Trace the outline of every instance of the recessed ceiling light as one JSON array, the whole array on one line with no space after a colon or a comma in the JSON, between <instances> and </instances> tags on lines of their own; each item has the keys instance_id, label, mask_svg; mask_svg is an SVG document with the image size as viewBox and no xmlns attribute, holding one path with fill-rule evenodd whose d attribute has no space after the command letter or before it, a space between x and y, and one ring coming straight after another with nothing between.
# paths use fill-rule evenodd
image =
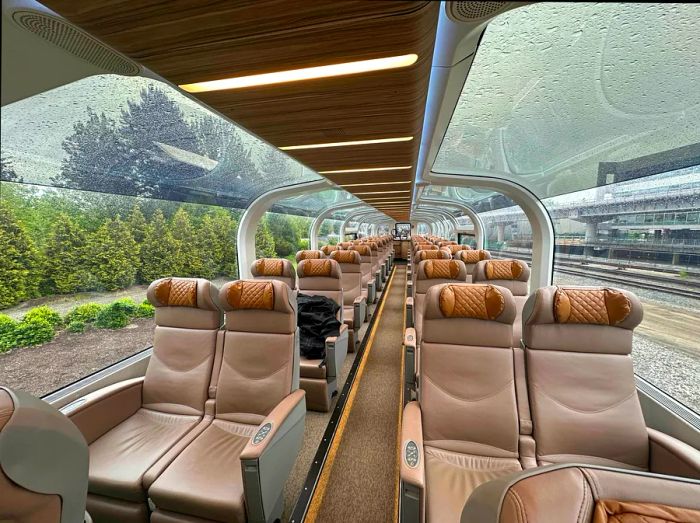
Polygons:
<instances>
[{"instance_id":1,"label":"recessed ceiling light","mask_svg":"<svg viewBox=\"0 0 700 523\"><path fill-rule=\"evenodd\" d=\"M340 187L356 187L361 186L384 185L407 184L413 183L409 180L409 181L384 182L372 182L366 183L344 184L340 184Z\"/></svg>"},{"instance_id":2,"label":"recessed ceiling light","mask_svg":"<svg viewBox=\"0 0 700 523\"><path fill-rule=\"evenodd\" d=\"M409 201L413 198L411 194L403 196L398 195L392 196L370 196L361 198L365 201L371 201L392 200L396 200L400 199L405 201Z\"/></svg>"},{"instance_id":3,"label":"recessed ceiling light","mask_svg":"<svg viewBox=\"0 0 700 523\"><path fill-rule=\"evenodd\" d=\"M409 165L409 166L384 167L372 168L350 169L342 170L322 171L318 171L319 174L341 174L345 173L366 172L386 171L397 170L403 170L410 169L413 167Z\"/></svg>"},{"instance_id":4,"label":"recessed ceiling light","mask_svg":"<svg viewBox=\"0 0 700 523\"><path fill-rule=\"evenodd\" d=\"M419 57L415 54L406 54L397 56L375 59L355 61L323 66L310 67L276 72L228 78L217 80L180 85L179 87L188 92L195 93L245 88L254 86L269 85L322 78L350 75L368 72L406 67L415 63Z\"/></svg>"},{"instance_id":5,"label":"recessed ceiling light","mask_svg":"<svg viewBox=\"0 0 700 523\"><path fill-rule=\"evenodd\" d=\"M405 193L411 193L411 190L393 190L389 191L381 191L367 192L363 192L353 193L356 195L363 195L380 194L384 194Z\"/></svg>"},{"instance_id":6,"label":"recessed ceiling light","mask_svg":"<svg viewBox=\"0 0 700 523\"><path fill-rule=\"evenodd\" d=\"M392 201L388 202L366 202L375 207L394 205L401 205L405 206L410 204L408 202L398 201Z\"/></svg>"},{"instance_id":7,"label":"recessed ceiling light","mask_svg":"<svg viewBox=\"0 0 700 523\"><path fill-rule=\"evenodd\" d=\"M334 142L313 144L278 147L282 150L296 150L307 149L326 148L350 146L378 144L388 143L403 142L413 140L413 136L409 136L405 137L360 140L341 142Z\"/></svg>"}]
</instances>

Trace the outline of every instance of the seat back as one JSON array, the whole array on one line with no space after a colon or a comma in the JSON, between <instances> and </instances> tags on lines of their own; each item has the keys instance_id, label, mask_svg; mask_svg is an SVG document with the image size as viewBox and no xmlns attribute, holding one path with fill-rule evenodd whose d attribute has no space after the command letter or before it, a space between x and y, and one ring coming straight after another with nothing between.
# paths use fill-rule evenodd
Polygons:
<instances>
[{"instance_id":1,"label":"seat back","mask_svg":"<svg viewBox=\"0 0 700 523\"><path fill-rule=\"evenodd\" d=\"M320 250L301 250L296 253L296 261L299 262L303 260L310 259L322 259L327 256Z\"/></svg>"},{"instance_id":2,"label":"seat back","mask_svg":"<svg viewBox=\"0 0 700 523\"><path fill-rule=\"evenodd\" d=\"M338 245L324 245L320 250L327 256L329 256L331 252L341 249Z\"/></svg>"},{"instance_id":3,"label":"seat back","mask_svg":"<svg viewBox=\"0 0 700 523\"><path fill-rule=\"evenodd\" d=\"M223 353L216 391L216 418L247 424L259 424L283 398L299 387L299 344L297 334L297 307L293 291L285 284L279 281L239 280L224 285L219 295L226 314Z\"/></svg>"},{"instance_id":4,"label":"seat back","mask_svg":"<svg viewBox=\"0 0 700 523\"><path fill-rule=\"evenodd\" d=\"M379 269L380 264L379 255L379 251L378 246L376 242L366 242L366 245L370 248L372 260L372 274L376 273Z\"/></svg>"},{"instance_id":5,"label":"seat back","mask_svg":"<svg viewBox=\"0 0 700 523\"><path fill-rule=\"evenodd\" d=\"M502 260L495 260L487 259L477 263L474 267L472 273L472 279L473 283L488 283L499 286L508 288L514 296L528 297L528 286L530 274L530 269L526 263L520 260L514 260L510 259Z\"/></svg>"},{"instance_id":6,"label":"seat back","mask_svg":"<svg viewBox=\"0 0 700 523\"><path fill-rule=\"evenodd\" d=\"M352 250L346 251L335 251L331 253L330 258L338 263L341 271L341 276L344 304L347 307L353 306L354 300L361 295L362 287L362 281L361 258L359 252Z\"/></svg>"},{"instance_id":7,"label":"seat back","mask_svg":"<svg viewBox=\"0 0 700 523\"><path fill-rule=\"evenodd\" d=\"M342 250L347 250L353 247L354 243L352 242L341 242L339 243L338 244L339 248L344 249Z\"/></svg>"},{"instance_id":8,"label":"seat back","mask_svg":"<svg viewBox=\"0 0 700 523\"><path fill-rule=\"evenodd\" d=\"M84 521L88 486L88 446L80 431L67 417L45 402L26 393L0 387L0 521L31 523L71 523Z\"/></svg>"},{"instance_id":9,"label":"seat back","mask_svg":"<svg viewBox=\"0 0 700 523\"><path fill-rule=\"evenodd\" d=\"M362 283L362 287L366 289L369 281L373 281L372 263L370 246L365 245L354 245L351 250L358 252L360 256L361 265Z\"/></svg>"},{"instance_id":10,"label":"seat back","mask_svg":"<svg viewBox=\"0 0 700 523\"><path fill-rule=\"evenodd\" d=\"M262 258L255 261L251 267L251 273L254 279L269 280L273 280L280 281L286 284L292 289L296 289L296 273L292 264L289 260L280 258Z\"/></svg>"},{"instance_id":11,"label":"seat back","mask_svg":"<svg viewBox=\"0 0 700 523\"><path fill-rule=\"evenodd\" d=\"M420 380L419 399L422 413L425 444L457 452L495 457L518 457L519 426L514 377L513 353L510 346L515 306L511 293L507 289L490 285L457 284L450 283L431 286L427 293L424 304L423 331L419 354ZM446 263L462 263L454 260Z\"/></svg>"},{"instance_id":12,"label":"seat back","mask_svg":"<svg viewBox=\"0 0 700 523\"><path fill-rule=\"evenodd\" d=\"M637 394L631 356L633 330L642 320L642 307L637 297L628 291L609 288L551 286L539 289L528 299L523 312L523 338L525 346L527 379L533 423L533 434L537 443L537 460L544 465L563 461L648 468L649 445L647 431Z\"/></svg>"},{"instance_id":13,"label":"seat back","mask_svg":"<svg viewBox=\"0 0 700 523\"><path fill-rule=\"evenodd\" d=\"M463 261L467 268L467 272L471 279L475 267L480 261L492 259L489 251L481 249L482 250L460 250L454 253L454 258Z\"/></svg>"},{"instance_id":14,"label":"seat back","mask_svg":"<svg viewBox=\"0 0 700 523\"><path fill-rule=\"evenodd\" d=\"M218 333L222 323L222 312L219 302L219 291L209 280L190 278L164 278L155 281L148 287L147 298L155 308L155 331L153 341L153 352L146 371L143 386L143 406L149 409L173 414L200 415L204 414L204 404L208 397L208 392L217 345Z\"/></svg>"},{"instance_id":15,"label":"seat back","mask_svg":"<svg viewBox=\"0 0 700 523\"><path fill-rule=\"evenodd\" d=\"M450 251L451 255L452 253L453 258L457 258L456 254L461 251L467 250L471 250L471 246L468 245L450 244L440 248L445 248Z\"/></svg>"},{"instance_id":16,"label":"seat back","mask_svg":"<svg viewBox=\"0 0 700 523\"><path fill-rule=\"evenodd\" d=\"M343 292L342 275L340 267L337 261L330 259L316 260L318 259L307 259L300 262L297 267L298 285L299 292L304 294L325 296L335 301L340 307L338 314L338 320L343 322L343 307L344 301Z\"/></svg>"},{"instance_id":17,"label":"seat back","mask_svg":"<svg viewBox=\"0 0 700 523\"><path fill-rule=\"evenodd\" d=\"M496 523L553 521L586 523L662 521L700 521L700 481L662 476L653 474L597 467L570 465L559 465L533 469L503 477L479 486L471 495L465 505L461 518L462 522Z\"/></svg>"},{"instance_id":18,"label":"seat back","mask_svg":"<svg viewBox=\"0 0 700 523\"><path fill-rule=\"evenodd\" d=\"M414 322L419 342L422 335L422 322L423 306L426 294L432 286L444 283L466 283L466 268L461 261L448 259L428 259L420 262L417 268L414 272L414 287L413 291L414 305ZM426 251L429 252L443 252L447 255L446 251Z\"/></svg>"}]
</instances>

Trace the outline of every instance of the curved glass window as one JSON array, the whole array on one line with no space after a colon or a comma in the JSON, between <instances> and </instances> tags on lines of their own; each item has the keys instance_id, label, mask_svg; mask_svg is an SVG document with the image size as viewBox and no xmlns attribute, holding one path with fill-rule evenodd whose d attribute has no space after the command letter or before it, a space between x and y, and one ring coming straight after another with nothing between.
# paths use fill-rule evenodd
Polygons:
<instances>
[{"instance_id":1,"label":"curved glass window","mask_svg":"<svg viewBox=\"0 0 700 523\"><path fill-rule=\"evenodd\" d=\"M3 179L11 179L4 165L12 166L13 178L29 183L117 194L245 208L257 196L277 187L321 179L319 175L234 124L210 111L168 85L148 78L98 74L2 107L2 143Z\"/></svg>"},{"instance_id":2,"label":"curved glass window","mask_svg":"<svg viewBox=\"0 0 700 523\"><path fill-rule=\"evenodd\" d=\"M360 203L360 200L347 191L336 189L330 189L328 190L286 198L277 202L272 209L273 212L286 213L314 217L321 213L325 209L337 204L342 204L354 202Z\"/></svg>"},{"instance_id":3,"label":"curved glass window","mask_svg":"<svg viewBox=\"0 0 700 523\"><path fill-rule=\"evenodd\" d=\"M700 157L700 90L696 84L700 74L700 6L690 4L559 3L538 3L504 13L488 25L433 168L434 172L489 175L511 179L543 198L695 165Z\"/></svg>"}]
</instances>

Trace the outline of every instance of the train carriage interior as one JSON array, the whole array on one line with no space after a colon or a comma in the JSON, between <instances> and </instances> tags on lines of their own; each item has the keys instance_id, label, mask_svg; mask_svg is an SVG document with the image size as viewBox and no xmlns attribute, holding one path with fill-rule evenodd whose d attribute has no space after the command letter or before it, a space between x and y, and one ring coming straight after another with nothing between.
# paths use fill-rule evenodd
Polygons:
<instances>
[{"instance_id":1,"label":"train carriage interior","mask_svg":"<svg viewBox=\"0 0 700 523\"><path fill-rule=\"evenodd\" d=\"M700 523L700 4L686 3L497 2L392 0L2 0L2 43L0 225L0 523L224 523L233 522L570 523Z\"/></svg>"}]
</instances>

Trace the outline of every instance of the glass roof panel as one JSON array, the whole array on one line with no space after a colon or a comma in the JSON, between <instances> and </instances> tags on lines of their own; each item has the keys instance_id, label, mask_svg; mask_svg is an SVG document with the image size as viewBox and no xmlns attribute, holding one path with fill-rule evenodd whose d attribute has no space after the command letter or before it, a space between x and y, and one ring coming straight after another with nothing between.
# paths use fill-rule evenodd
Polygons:
<instances>
[{"instance_id":1,"label":"glass roof panel","mask_svg":"<svg viewBox=\"0 0 700 523\"><path fill-rule=\"evenodd\" d=\"M317 216L323 210L331 206L354 202L361 203L360 200L348 192L340 189L331 189L323 191L286 198L279 201L270 209L274 212L293 214L308 216Z\"/></svg>"},{"instance_id":2,"label":"glass roof panel","mask_svg":"<svg viewBox=\"0 0 700 523\"><path fill-rule=\"evenodd\" d=\"M475 212L483 212L508 207L514 205L513 201L501 193L485 189L480 189L461 187L431 185L426 187L421 196L421 202L426 203L426 199L439 199L448 201L450 200L469 205Z\"/></svg>"},{"instance_id":3,"label":"glass roof panel","mask_svg":"<svg viewBox=\"0 0 700 523\"><path fill-rule=\"evenodd\" d=\"M458 174L475 173L505 177L523 185L542 198L700 164L700 90L696 79L700 78L700 4L538 3L504 13L488 25L432 170L438 172Z\"/></svg>"},{"instance_id":4,"label":"glass roof panel","mask_svg":"<svg viewBox=\"0 0 700 523\"><path fill-rule=\"evenodd\" d=\"M30 183L120 194L221 205L242 208L259 195L275 188L320 179L320 176L273 147L205 108L168 85L148 78L111 75L96 75L1 107L3 179L17 179Z\"/></svg>"}]
</instances>

